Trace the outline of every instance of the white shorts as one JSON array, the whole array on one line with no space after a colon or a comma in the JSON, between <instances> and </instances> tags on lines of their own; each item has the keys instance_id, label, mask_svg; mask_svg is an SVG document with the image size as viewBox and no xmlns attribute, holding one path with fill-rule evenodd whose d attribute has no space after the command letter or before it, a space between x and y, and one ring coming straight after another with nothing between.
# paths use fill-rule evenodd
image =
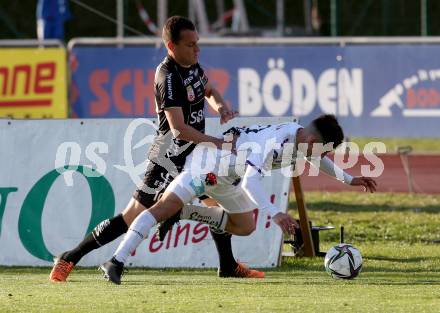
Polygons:
<instances>
[{"instance_id":1,"label":"white shorts","mask_svg":"<svg viewBox=\"0 0 440 313\"><path fill-rule=\"evenodd\" d=\"M206 175L202 175L199 177L193 177L189 171L185 170L175 178L167 188L166 191L174 193L181 199L184 204L190 203L194 199L202 195L206 195L216 200L221 207L227 212L231 214L244 213L254 210L257 206L246 193L239 184L236 186L229 183L220 177L217 177L217 184L213 185L207 185L205 182Z\"/></svg>"}]
</instances>

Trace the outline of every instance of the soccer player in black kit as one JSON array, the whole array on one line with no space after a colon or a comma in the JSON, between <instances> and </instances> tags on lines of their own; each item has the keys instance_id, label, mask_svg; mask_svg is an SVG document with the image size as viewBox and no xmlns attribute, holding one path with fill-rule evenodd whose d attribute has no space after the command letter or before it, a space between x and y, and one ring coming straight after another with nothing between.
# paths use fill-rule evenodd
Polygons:
<instances>
[{"instance_id":1,"label":"soccer player in black kit","mask_svg":"<svg viewBox=\"0 0 440 313\"><path fill-rule=\"evenodd\" d=\"M122 213L97 225L91 233L86 236L78 246L57 256L49 278L54 282L65 281L72 270L82 257L94 250L114 240L127 231L129 226L138 215L156 202L173 179L182 169L186 158L194 148L195 144L204 142L215 144L220 150L225 142L221 139L210 136L204 134L205 126L205 98L210 106L214 108L220 115L222 124L235 117L237 113L232 111L230 107L222 98L216 89L211 86L203 70L198 63L199 48L197 44L198 35L194 25L190 20L179 16L173 16L168 19L164 26L162 36L169 55L157 66L154 85L156 105L159 121L159 127L158 134L148 153L147 166L143 184L137 188L128 204ZM249 269L236 262L233 256L231 246L231 235L226 233L221 234L211 231L220 258L219 277L236 277L263 278L265 273ZM113 270L123 270L115 260L104 263ZM201 199L208 205L213 205L213 199Z\"/></svg>"}]
</instances>

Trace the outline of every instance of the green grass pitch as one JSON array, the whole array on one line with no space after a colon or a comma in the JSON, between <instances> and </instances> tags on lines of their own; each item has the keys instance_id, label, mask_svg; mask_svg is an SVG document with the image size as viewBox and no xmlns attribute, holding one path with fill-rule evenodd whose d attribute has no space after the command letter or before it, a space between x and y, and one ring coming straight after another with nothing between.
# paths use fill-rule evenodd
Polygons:
<instances>
[{"instance_id":1,"label":"green grass pitch","mask_svg":"<svg viewBox=\"0 0 440 313\"><path fill-rule=\"evenodd\" d=\"M358 193L305 193L310 216L315 225L345 225L345 241L353 244L359 248L364 258L363 270L357 279L350 281L334 280L324 272L323 258L286 258L281 267L267 271L267 277L262 280L238 279L218 279L214 270L167 270L133 269L123 277L123 284L118 286L105 282L96 269L75 269L68 284L51 284L47 279L50 268L0 268L0 312L418 312L440 312L440 244L435 244L440 238L440 196L393 194L381 194L369 195ZM325 250L338 242L338 231L328 231L322 235L321 250Z\"/></svg>"}]
</instances>

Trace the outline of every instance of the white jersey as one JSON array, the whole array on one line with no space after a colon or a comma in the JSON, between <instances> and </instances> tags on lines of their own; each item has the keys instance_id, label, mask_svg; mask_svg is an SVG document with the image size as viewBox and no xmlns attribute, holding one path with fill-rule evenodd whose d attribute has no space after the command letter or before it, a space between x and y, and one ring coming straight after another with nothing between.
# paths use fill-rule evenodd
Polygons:
<instances>
[{"instance_id":1,"label":"white jersey","mask_svg":"<svg viewBox=\"0 0 440 313\"><path fill-rule=\"evenodd\" d=\"M296 135L298 130L303 127L295 122L272 125L253 125L248 127L236 128L234 130L241 135L240 136L236 143L238 159L240 159L240 153L252 148L251 152L246 158L246 164L250 165L255 167L261 175L273 169L277 169L281 167L284 148L288 145L292 146L292 160L296 159Z\"/></svg>"},{"instance_id":2,"label":"white jersey","mask_svg":"<svg viewBox=\"0 0 440 313\"><path fill-rule=\"evenodd\" d=\"M230 134L239 135L236 145L237 155L234 155L227 151L199 145L187 159L184 171L192 173L192 177L197 177L204 173L211 172L216 175L219 184L233 185L244 190L260 209L269 211L272 216L281 211L269 201L269 197L263 187L261 181L265 175L270 174L271 169L277 169L283 166L290 166L297 159L296 136L298 131L302 126L294 122L271 125L254 125L246 127L233 127L223 134ZM352 178L335 165L329 158L325 157L319 162L320 170L346 183L350 183Z\"/></svg>"}]
</instances>

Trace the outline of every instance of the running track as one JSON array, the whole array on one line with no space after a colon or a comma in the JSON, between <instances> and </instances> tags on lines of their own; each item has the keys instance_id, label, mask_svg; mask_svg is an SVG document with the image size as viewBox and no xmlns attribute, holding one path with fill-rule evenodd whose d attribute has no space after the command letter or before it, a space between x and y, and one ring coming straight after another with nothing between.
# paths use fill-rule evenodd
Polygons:
<instances>
[{"instance_id":1,"label":"running track","mask_svg":"<svg viewBox=\"0 0 440 313\"><path fill-rule=\"evenodd\" d=\"M436 194L440 194L440 155L409 155L408 160L413 182L414 192L419 193ZM406 176L402 161L400 156L396 154L387 154L379 156L384 164L384 171L376 180L378 184L378 192L408 192L409 190L407 175ZM312 177L308 176L308 168L307 168L301 176L301 180L304 191L344 191L363 190L359 187L353 187L347 186L332 178L320 173L317 177ZM351 175L360 175L360 166L369 164L371 163L361 156L358 162L354 168L347 170Z\"/></svg>"}]
</instances>

